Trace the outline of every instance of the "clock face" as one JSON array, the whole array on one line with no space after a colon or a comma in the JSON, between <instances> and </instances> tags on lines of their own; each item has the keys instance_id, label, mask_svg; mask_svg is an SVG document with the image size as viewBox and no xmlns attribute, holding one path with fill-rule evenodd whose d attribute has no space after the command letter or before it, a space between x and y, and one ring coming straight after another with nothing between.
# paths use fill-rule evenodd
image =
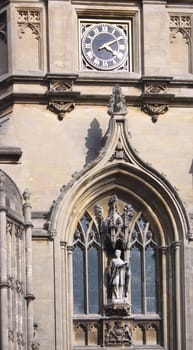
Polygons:
<instances>
[{"instance_id":1,"label":"clock face","mask_svg":"<svg viewBox=\"0 0 193 350\"><path fill-rule=\"evenodd\" d=\"M115 24L107 23L95 23L97 24L90 25L85 31L83 35L81 43L82 53L85 60L90 69L102 70L105 71L115 70L125 65L128 55L128 40L124 30L119 26Z\"/></svg>"}]
</instances>

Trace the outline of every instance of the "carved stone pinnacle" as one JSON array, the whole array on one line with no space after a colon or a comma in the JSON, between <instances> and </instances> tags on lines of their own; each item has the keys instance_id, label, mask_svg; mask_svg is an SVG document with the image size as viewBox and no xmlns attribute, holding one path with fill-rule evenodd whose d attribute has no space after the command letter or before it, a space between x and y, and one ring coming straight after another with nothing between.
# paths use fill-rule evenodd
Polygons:
<instances>
[{"instance_id":1,"label":"carved stone pinnacle","mask_svg":"<svg viewBox=\"0 0 193 350\"><path fill-rule=\"evenodd\" d=\"M115 115L120 115L125 116L127 113L127 106L125 100L125 98L122 93L120 86L117 84L116 84L112 91L113 93L110 98L108 106L108 110L107 112L111 117Z\"/></svg>"},{"instance_id":2,"label":"carved stone pinnacle","mask_svg":"<svg viewBox=\"0 0 193 350\"><path fill-rule=\"evenodd\" d=\"M24 202L29 202L31 194L29 190L30 189L25 189L23 195L23 199L26 201Z\"/></svg>"}]
</instances>

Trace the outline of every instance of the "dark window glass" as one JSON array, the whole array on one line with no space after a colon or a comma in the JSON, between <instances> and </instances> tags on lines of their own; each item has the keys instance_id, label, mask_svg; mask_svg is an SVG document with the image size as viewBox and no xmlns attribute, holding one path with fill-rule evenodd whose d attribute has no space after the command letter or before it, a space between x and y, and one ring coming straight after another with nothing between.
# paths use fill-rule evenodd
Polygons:
<instances>
[{"instance_id":1,"label":"dark window glass","mask_svg":"<svg viewBox=\"0 0 193 350\"><path fill-rule=\"evenodd\" d=\"M84 256L83 251L80 247L76 246L73 252L73 292L74 308L74 312L75 314L84 313L85 305L84 284Z\"/></svg>"},{"instance_id":2,"label":"dark window glass","mask_svg":"<svg viewBox=\"0 0 193 350\"><path fill-rule=\"evenodd\" d=\"M156 257L155 250L153 247L149 246L146 248L145 255L145 261L146 281L146 306L147 312L155 312L157 311L156 292Z\"/></svg>"},{"instance_id":3,"label":"dark window glass","mask_svg":"<svg viewBox=\"0 0 193 350\"><path fill-rule=\"evenodd\" d=\"M131 296L132 312L135 313L142 313L142 279L141 266L142 262L141 255L141 251L138 247L134 246L131 251Z\"/></svg>"},{"instance_id":4,"label":"dark window glass","mask_svg":"<svg viewBox=\"0 0 193 350\"><path fill-rule=\"evenodd\" d=\"M81 219L80 221L84 232L86 233L87 231L91 220L88 214L85 214Z\"/></svg>"},{"instance_id":5,"label":"dark window glass","mask_svg":"<svg viewBox=\"0 0 193 350\"><path fill-rule=\"evenodd\" d=\"M95 247L91 247L88 251L88 289L89 309L89 313L98 313L99 311L99 280L98 261L98 252L96 248Z\"/></svg>"}]
</instances>

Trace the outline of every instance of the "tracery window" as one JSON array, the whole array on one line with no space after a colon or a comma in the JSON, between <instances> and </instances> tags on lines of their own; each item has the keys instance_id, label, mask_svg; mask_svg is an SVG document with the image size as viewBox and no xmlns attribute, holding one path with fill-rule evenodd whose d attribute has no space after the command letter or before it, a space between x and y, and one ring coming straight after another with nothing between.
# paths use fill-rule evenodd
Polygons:
<instances>
[{"instance_id":1,"label":"tracery window","mask_svg":"<svg viewBox=\"0 0 193 350\"><path fill-rule=\"evenodd\" d=\"M145 218L141 217L140 221L135 223L135 228L132 233L130 249L131 251L131 295L132 313L157 313L157 300L156 271L157 253L156 249L158 244L153 240L153 235L149 229L149 223L145 221Z\"/></svg>"},{"instance_id":2,"label":"tracery window","mask_svg":"<svg viewBox=\"0 0 193 350\"><path fill-rule=\"evenodd\" d=\"M161 279L158 272L159 246L158 240L151 227L151 223L139 212L129 204L122 204L123 215L119 214L116 197L112 196L109 202L108 218L103 217L103 208L98 205L96 210L86 211L79 221L74 234L73 247L73 280L74 346L81 346L125 346L146 344L161 345L161 320L159 315L157 283Z\"/></svg>"},{"instance_id":3,"label":"tracery window","mask_svg":"<svg viewBox=\"0 0 193 350\"><path fill-rule=\"evenodd\" d=\"M73 254L73 289L74 311L75 314L95 314L99 313L99 263L100 247L99 234L97 229L91 217L88 213L85 213L78 224L77 229L74 235L74 241L73 245L74 249Z\"/></svg>"}]
</instances>

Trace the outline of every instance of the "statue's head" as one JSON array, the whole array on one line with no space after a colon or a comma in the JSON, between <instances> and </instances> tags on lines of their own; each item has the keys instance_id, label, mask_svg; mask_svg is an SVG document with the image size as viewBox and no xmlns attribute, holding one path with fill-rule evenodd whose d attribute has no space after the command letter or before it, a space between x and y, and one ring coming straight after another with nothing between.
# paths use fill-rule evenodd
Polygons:
<instances>
[{"instance_id":1,"label":"statue's head","mask_svg":"<svg viewBox=\"0 0 193 350\"><path fill-rule=\"evenodd\" d=\"M115 256L118 258L120 258L121 254L121 250L117 249L115 251Z\"/></svg>"}]
</instances>

